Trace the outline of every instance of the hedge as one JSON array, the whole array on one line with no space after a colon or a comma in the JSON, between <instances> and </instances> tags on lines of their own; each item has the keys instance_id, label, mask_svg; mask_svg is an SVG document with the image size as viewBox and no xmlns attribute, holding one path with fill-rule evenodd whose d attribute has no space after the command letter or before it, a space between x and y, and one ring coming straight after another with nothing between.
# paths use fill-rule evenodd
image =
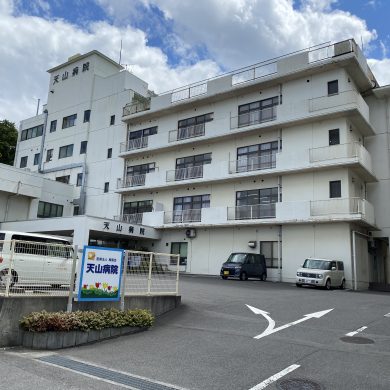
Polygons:
<instances>
[{"instance_id":1,"label":"hedge","mask_svg":"<svg viewBox=\"0 0 390 390\"><path fill-rule=\"evenodd\" d=\"M135 327L148 328L153 326L154 318L150 311L142 309L137 309L122 311L115 309L103 309L99 311L77 311L69 313L67 312L48 312L44 311L38 312L33 312L23 318L20 322L22 329L33 332L62 331L70 331L79 330L83 331L94 330L100 330L106 328L118 328L130 326Z\"/></svg>"}]
</instances>

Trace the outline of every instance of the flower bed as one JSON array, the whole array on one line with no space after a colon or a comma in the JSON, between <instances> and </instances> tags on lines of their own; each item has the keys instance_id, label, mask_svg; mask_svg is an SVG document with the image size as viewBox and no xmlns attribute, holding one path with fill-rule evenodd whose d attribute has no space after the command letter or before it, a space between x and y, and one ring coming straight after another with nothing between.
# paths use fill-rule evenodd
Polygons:
<instances>
[{"instance_id":1,"label":"flower bed","mask_svg":"<svg viewBox=\"0 0 390 390\"><path fill-rule=\"evenodd\" d=\"M92 311L78 311L70 313L64 312L58 312L50 313L45 311L32 313L24 317L20 322L21 328L24 330L22 338L22 345L29 348L40 349L56 349L69 347L94 342L100 340L141 331L148 329L154 323L154 316L147 310L138 309L123 311L112 309L104 309L96 312Z\"/></svg>"}]
</instances>

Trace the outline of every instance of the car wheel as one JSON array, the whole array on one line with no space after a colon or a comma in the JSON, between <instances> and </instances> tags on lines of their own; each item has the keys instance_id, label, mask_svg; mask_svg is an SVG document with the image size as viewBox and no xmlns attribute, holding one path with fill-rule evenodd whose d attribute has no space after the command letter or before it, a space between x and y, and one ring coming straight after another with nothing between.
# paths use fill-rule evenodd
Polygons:
<instances>
[{"instance_id":1,"label":"car wheel","mask_svg":"<svg viewBox=\"0 0 390 390\"><path fill-rule=\"evenodd\" d=\"M303 284L296 283L296 287L300 287L301 289L302 285Z\"/></svg>"},{"instance_id":2,"label":"car wheel","mask_svg":"<svg viewBox=\"0 0 390 390\"><path fill-rule=\"evenodd\" d=\"M247 272L242 272L240 275L240 280L244 281L248 279L248 277L246 273Z\"/></svg>"},{"instance_id":3,"label":"car wheel","mask_svg":"<svg viewBox=\"0 0 390 390\"><path fill-rule=\"evenodd\" d=\"M260 276L260 280L262 281L266 281L267 277L268 276L264 273Z\"/></svg>"},{"instance_id":4,"label":"car wheel","mask_svg":"<svg viewBox=\"0 0 390 390\"><path fill-rule=\"evenodd\" d=\"M341 290L345 289L345 279L343 279L341 285L340 284L340 289L343 289Z\"/></svg>"},{"instance_id":5,"label":"car wheel","mask_svg":"<svg viewBox=\"0 0 390 390\"><path fill-rule=\"evenodd\" d=\"M329 279L328 278L325 285L325 289L327 290L331 290L331 280Z\"/></svg>"},{"instance_id":6,"label":"car wheel","mask_svg":"<svg viewBox=\"0 0 390 390\"><path fill-rule=\"evenodd\" d=\"M226 276L222 276L220 277L224 280L228 279L228 277Z\"/></svg>"}]
</instances>

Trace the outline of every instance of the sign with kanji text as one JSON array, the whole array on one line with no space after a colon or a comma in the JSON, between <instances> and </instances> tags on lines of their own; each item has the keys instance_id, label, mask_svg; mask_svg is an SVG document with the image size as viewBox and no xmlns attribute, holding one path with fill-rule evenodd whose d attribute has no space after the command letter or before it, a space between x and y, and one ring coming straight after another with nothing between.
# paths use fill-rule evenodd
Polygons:
<instances>
[{"instance_id":1,"label":"sign with kanji text","mask_svg":"<svg viewBox=\"0 0 390 390\"><path fill-rule=\"evenodd\" d=\"M78 297L78 301L116 301L120 300L120 291L123 262L123 250L111 248L84 246L83 254L80 277L80 281Z\"/></svg>"}]
</instances>

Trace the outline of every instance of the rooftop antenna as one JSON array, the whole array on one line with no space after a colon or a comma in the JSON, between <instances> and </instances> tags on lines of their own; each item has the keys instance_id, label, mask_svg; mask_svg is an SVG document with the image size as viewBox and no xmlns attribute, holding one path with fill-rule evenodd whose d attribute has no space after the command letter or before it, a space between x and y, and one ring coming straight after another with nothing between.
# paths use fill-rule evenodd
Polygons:
<instances>
[{"instance_id":1,"label":"rooftop antenna","mask_svg":"<svg viewBox=\"0 0 390 390\"><path fill-rule=\"evenodd\" d=\"M118 61L119 65L121 64L121 60L122 46L122 40L121 38L120 44L120 48L119 59L119 63Z\"/></svg>"}]
</instances>

